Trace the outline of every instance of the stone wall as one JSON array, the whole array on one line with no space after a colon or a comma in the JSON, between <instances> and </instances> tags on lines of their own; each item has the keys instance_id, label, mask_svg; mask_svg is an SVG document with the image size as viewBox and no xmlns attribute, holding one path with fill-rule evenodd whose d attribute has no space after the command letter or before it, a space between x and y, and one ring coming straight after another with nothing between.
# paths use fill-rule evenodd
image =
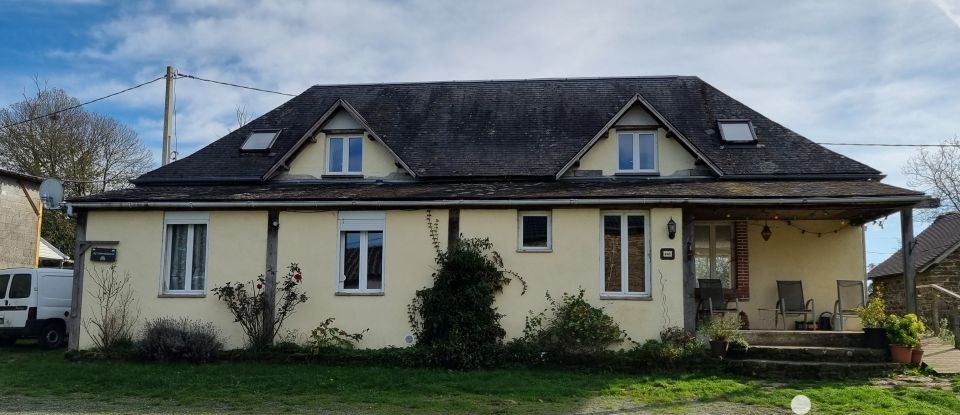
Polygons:
<instances>
[{"instance_id":1,"label":"stone wall","mask_svg":"<svg viewBox=\"0 0 960 415\"><path fill-rule=\"evenodd\" d=\"M37 224L38 218L15 178L0 177L0 236L0 268L21 267L33 267L35 264L37 236ZM39 203L38 187L36 183L23 181L35 203Z\"/></svg>"},{"instance_id":2,"label":"stone wall","mask_svg":"<svg viewBox=\"0 0 960 415\"><path fill-rule=\"evenodd\" d=\"M958 249L941 262L931 267L925 271L917 274L917 285L936 284L951 291L960 293L960 249ZM904 314L905 310L904 283L902 275L874 278L875 286L880 287L883 291L888 313ZM934 291L927 289L917 289L918 299L918 309L920 316L929 322L932 317L932 310L934 298ZM960 303L946 299L940 304L941 318L947 316L946 311L960 307Z\"/></svg>"}]
</instances>

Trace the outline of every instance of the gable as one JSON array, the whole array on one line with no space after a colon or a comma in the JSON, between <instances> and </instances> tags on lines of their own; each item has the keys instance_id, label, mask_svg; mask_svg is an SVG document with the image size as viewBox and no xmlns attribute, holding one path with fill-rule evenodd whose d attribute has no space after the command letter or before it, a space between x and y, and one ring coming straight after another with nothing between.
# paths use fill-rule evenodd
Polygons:
<instances>
[{"instance_id":1,"label":"gable","mask_svg":"<svg viewBox=\"0 0 960 415\"><path fill-rule=\"evenodd\" d=\"M617 120L614 124L614 126L622 127L627 126L658 126L660 123L647 111L640 104L635 104L621 116Z\"/></svg>"},{"instance_id":2,"label":"gable","mask_svg":"<svg viewBox=\"0 0 960 415\"><path fill-rule=\"evenodd\" d=\"M410 178L402 168L398 166L394 158L384 146L375 140L366 132L346 134L337 134L334 129L318 132L314 140L309 140L289 162L289 169L278 177L277 181L294 180L338 179L329 168L330 138L336 137L359 136L362 140L362 171L359 175L366 179L406 179ZM335 124L334 126L341 126L345 124ZM340 128L339 130L347 130L347 128Z\"/></svg>"},{"instance_id":3,"label":"gable","mask_svg":"<svg viewBox=\"0 0 960 415\"><path fill-rule=\"evenodd\" d=\"M578 165L567 172L564 176L613 176L618 174L618 154L617 135L618 131L628 131L622 128L612 128L604 135L582 156ZM658 176L688 176L697 169L696 160L674 137L667 137L666 130L657 127L656 131L657 166Z\"/></svg>"},{"instance_id":4,"label":"gable","mask_svg":"<svg viewBox=\"0 0 960 415\"><path fill-rule=\"evenodd\" d=\"M321 130L327 131L336 130L363 130L363 126L350 114L345 110L341 108L336 111L332 116L328 118L326 122L321 126Z\"/></svg>"}]
</instances>

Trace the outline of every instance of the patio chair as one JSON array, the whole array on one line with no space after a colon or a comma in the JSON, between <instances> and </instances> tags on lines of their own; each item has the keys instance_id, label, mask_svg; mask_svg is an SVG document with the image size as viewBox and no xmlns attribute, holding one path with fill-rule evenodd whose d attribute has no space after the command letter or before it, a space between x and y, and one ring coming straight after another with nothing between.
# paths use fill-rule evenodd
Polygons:
<instances>
[{"instance_id":1,"label":"patio chair","mask_svg":"<svg viewBox=\"0 0 960 415\"><path fill-rule=\"evenodd\" d=\"M804 321L812 321L816 316L814 299L804 300L802 281L783 281L777 280L777 286L779 299L776 305L775 326L776 327L779 319L783 319L785 330L787 327L786 320L786 316L803 316ZM811 317L809 320L807 316Z\"/></svg>"},{"instance_id":2,"label":"patio chair","mask_svg":"<svg viewBox=\"0 0 960 415\"><path fill-rule=\"evenodd\" d=\"M864 288L864 282L861 280L837 280L838 299L835 303L834 310L834 318L840 331L844 331L844 317L857 316L856 309L865 305L866 299Z\"/></svg>"},{"instance_id":3,"label":"patio chair","mask_svg":"<svg viewBox=\"0 0 960 415\"><path fill-rule=\"evenodd\" d=\"M698 306L698 311L702 318L705 315L711 317L715 315L725 315L726 313L733 312L739 314L740 310L739 301L736 297L732 302L725 299L723 292L722 283L720 279L697 279L700 290L700 300ZM730 307L731 302L735 307Z\"/></svg>"}]
</instances>

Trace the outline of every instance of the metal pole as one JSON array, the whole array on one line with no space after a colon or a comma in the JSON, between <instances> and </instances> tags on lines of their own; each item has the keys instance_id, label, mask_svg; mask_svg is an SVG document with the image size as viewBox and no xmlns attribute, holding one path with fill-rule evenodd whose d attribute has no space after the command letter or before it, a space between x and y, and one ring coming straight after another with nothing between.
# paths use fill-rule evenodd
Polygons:
<instances>
[{"instance_id":1,"label":"metal pole","mask_svg":"<svg viewBox=\"0 0 960 415\"><path fill-rule=\"evenodd\" d=\"M916 278L916 269L914 247L915 249L913 226L913 216L912 207L900 210L902 247L903 271L905 299L905 305L907 313L917 313Z\"/></svg>"},{"instance_id":2,"label":"metal pole","mask_svg":"<svg viewBox=\"0 0 960 415\"><path fill-rule=\"evenodd\" d=\"M163 133L162 165L170 164L171 146L171 133L173 113L173 95L176 72L175 68L171 66L167 66L166 71L166 82Z\"/></svg>"}]
</instances>

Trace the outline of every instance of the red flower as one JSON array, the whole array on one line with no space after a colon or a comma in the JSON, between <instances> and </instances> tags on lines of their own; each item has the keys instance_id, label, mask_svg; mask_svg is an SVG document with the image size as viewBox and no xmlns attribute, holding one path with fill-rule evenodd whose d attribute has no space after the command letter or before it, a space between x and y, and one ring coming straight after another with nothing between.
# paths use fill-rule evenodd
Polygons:
<instances>
[{"instance_id":1,"label":"red flower","mask_svg":"<svg viewBox=\"0 0 960 415\"><path fill-rule=\"evenodd\" d=\"M259 283L256 285L257 289L262 289L263 287L264 286L260 283Z\"/></svg>"},{"instance_id":2,"label":"red flower","mask_svg":"<svg viewBox=\"0 0 960 415\"><path fill-rule=\"evenodd\" d=\"M300 272L297 272L294 276L295 281L300 282L302 280L302 276Z\"/></svg>"}]
</instances>

